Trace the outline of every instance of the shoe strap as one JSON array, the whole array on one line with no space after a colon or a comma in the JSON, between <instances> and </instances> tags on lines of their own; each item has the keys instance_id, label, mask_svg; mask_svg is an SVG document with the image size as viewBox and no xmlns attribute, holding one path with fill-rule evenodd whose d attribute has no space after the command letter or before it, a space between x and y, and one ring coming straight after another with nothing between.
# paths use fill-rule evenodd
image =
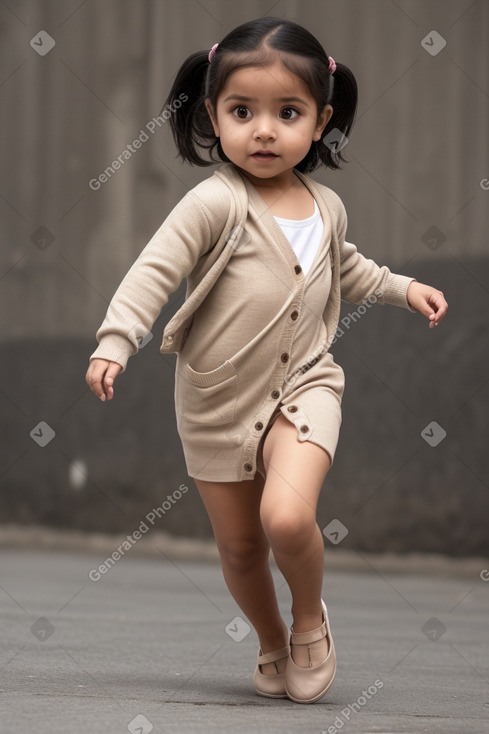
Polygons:
<instances>
[{"instance_id":1,"label":"shoe strap","mask_svg":"<svg viewBox=\"0 0 489 734\"><path fill-rule=\"evenodd\" d=\"M326 626L326 622L322 622L324 623L318 628L314 630L310 631L297 633L293 631L293 628L291 628L291 644L309 644L316 641L320 640L326 636L327 632Z\"/></svg>"},{"instance_id":2,"label":"shoe strap","mask_svg":"<svg viewBox=\"0 0 489 734\"><path fill-rule=\"evenodd\" d=\"M258 657L258 665L263 665L267 663L272 663L285 657L288 657L290 650L289 644L287 646L281 649L269 652L263 654L260 647Z\"/></svg>"}]
</instances>

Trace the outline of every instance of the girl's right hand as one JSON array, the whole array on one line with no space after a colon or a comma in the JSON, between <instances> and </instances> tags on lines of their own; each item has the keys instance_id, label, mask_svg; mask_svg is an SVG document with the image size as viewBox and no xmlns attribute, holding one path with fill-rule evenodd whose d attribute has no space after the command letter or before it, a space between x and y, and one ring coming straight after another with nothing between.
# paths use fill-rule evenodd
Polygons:
<instances>
[{"instance_id":1,"label":"girl's right hand","mask_svg":"<svg viewBox=\"0 0 489 734\"><path fill-rule=\"evenodd\" d=\"M116 362L98 358L94 358L90 363L86 376L86 381L94 393L103 401L112 399L114 391L113 386L114 380L122 369L122 366Z\"/></svg>"}]
</instances>

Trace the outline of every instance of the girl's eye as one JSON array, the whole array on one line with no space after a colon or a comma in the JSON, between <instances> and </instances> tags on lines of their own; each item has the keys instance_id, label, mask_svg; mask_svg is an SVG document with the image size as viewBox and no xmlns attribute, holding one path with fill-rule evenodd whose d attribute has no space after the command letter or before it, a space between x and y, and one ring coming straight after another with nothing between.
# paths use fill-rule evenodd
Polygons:
<instances>
[{"instance_id":1,"label":"girl's eye","mask_svg":"<svg viewBox=\"0 0 489 734\"><path fill-rule=\"evenodd\" d=\"M300 115L299 111L292 107L287 107L283 108L282 112L285 113L285 119L289 120L294 119L296 118L291 116L290 117L290 113L295 113L296 115Z\"/></svg>"},{"instance_id":2,"label":"girl's eye","mask_svg":"<svg viewBox=\"0 0 489 734\"><path fill-rule=\"evenodd\" d=\"M238 117L241 119L246 119L247 115L248 108L245 106L241 105L234 108L233 112L236 112ZM244 114L240 114L243 113L244 111Z\"/></svg>"},{"instance_id":3,"label":"girl's eye","mask_svg":"<svg viewBox=\"0 0 489 734\"><path fill-rule=\"evenodd\" d=\"M281 111L283 119L290 120L296 119L296 115L297 116L301 115L299 111L292 107L284 107ZM240 119L247 119L248 117L249 109L244 105L240 105L234 108L233 108L232 112Z\"/></svg>"}]
</instances>

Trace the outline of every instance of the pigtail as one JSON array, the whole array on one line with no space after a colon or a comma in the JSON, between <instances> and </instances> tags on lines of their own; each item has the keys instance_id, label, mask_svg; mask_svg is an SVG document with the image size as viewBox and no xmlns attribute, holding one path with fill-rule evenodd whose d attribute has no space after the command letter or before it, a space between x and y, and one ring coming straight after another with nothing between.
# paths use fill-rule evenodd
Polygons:
<instances>
[{"instance_id":1,"label":"pigtail","mask_svg":"<svg viewBox=\"0 0 489 734\"><path fill-rule=\"evenodd\" d=\"M343 64L336 62L336 69L331 77L333 84L332 94L328 102L333 108L333 114L324 131L317 151L319 156L325 165L333 169L341 168L340 161L347 162L347 160L343 155L344 146L341 144L345 142L341 135L348 137L354 121L358 100L358 91L356 79L351 70ZM339 136L337 131L341 132Z\"/></svg>"},{"instance_id":2,"label":"pigtail","mask_svg":"<svg viewBox=\"0 0 489 734\"><path fill-rule=\"evenodd\" d=\"M214 136L212 125L204 103L205 97L206 80L209 67L208 50L193 53L185 60L178 71L172 86L162 109L168 109L172 113L168 119L174 140L179 154L183 161L202 166L207 166L212 164L200 156L194 143L204 142Z\"/></svg>"}]
</instances>

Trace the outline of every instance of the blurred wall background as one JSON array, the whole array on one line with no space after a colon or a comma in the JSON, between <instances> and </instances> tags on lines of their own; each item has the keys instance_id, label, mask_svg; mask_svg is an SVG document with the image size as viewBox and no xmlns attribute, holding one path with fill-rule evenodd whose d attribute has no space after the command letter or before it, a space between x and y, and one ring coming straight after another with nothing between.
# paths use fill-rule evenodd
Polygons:
<instances>
[{"instance_id":1,"label":"blurred wall background","mask_svg":"<svg viewBox=\"0 0 489 734\"><path fill-rule=\"evenodd\" d=\"M348 321L358 306L342 302L343 334L330 349L346 375L341 434L334 464L325 482L317 514L321 529L336 519L349 531L340 544L360 550L426 550L459 555L488 553L488 373L489 49L489 4L483 0L290 0L231 3L220 0L43 0L6 0L0 4L1 42L0 112L2 127L0 207L2 228L0 264L1 359L0 363L1 499L0 521L131 533L157 505L167 508L154 525L177 535L211 537L211 528L193 481L187 474L174 414L174 356L158 353L163 327L184 299L184 281L153 326L154 339L129 361L127 372L117 379L114 401L102 404L84 383L89 356L96 347L95 336L113 293L138 254L182 195L213 171L180 164L168 125L158 126L105 184L89 186L132 142L160 110L178 66L192 51L209 48L237 24L265 14L297 20L311 30L335 59L349 65L357 77L360 95L358 116L345 152L350 162L337 172L318 169L312 177L338 191L350 216L347 236L366 257L443 290L451 308L439 328L429 330L426 318L392 306L374 306L358 319Z\"/></svg>"}]
</instances>

